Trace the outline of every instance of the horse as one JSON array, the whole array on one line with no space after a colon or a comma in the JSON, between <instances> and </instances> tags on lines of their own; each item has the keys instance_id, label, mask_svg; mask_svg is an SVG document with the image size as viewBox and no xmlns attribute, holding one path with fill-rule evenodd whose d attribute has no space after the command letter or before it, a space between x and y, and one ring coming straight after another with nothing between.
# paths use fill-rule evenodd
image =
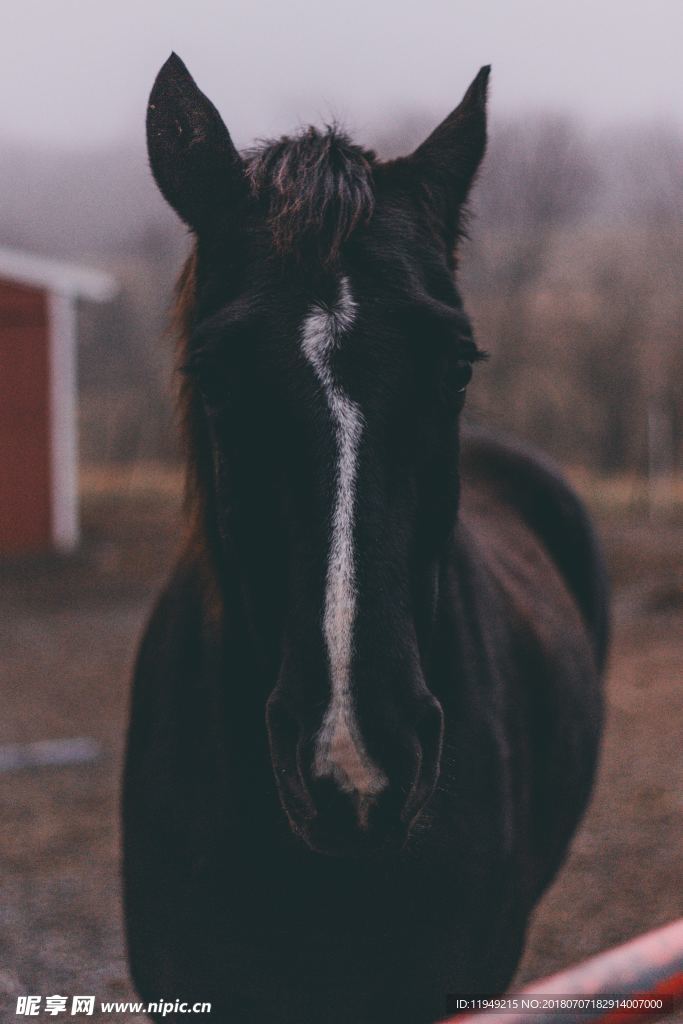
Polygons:
<instances>
[{"instance_id":1,"label":"horse","mask_svg":"<svg viewBox=\"0 0 683 1024\"><path fill-rule=\"evenodd\" d=\"M503 992L514 977L532 910L559 868L588 800L598 757L609 599L601 552L584 507L552 463L516 442L460 423L470 380L482 356L455 280L467 199L485 150L488 66L480 70L459 105L411 155L383 163L334 124L237 151L221 116L174 54L155 78L147 114L148 159L159 190L191 232L192 248L177 285L178 383L187 468L187 517L177 562L149 620L136 661L123 790L125 920L132 977L141 998L171 1001L162 1019L181 1019L183 1008L210 1001L214 1020L239 1024L426 1024L444 1015L449 994Z\"/></svg>"}]
</instances>

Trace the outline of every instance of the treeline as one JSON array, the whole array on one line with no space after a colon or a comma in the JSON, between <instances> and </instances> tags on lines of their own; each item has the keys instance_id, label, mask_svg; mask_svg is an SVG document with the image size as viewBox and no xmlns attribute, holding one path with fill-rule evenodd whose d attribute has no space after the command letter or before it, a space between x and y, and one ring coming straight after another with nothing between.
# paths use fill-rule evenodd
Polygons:
<instances>
[{"instance_id":1,"label":"treeline","mask_svg":"<svg viewBox=\"0 0 683 1024\"><path fill-rule=\"evenodd\" d=\"M473 200L469 237L461 252L461 284L481 344L492 356L478 371L470 402L470 415L533 440L563 460L603 471L672 471L683 463L683 136L662 126L590 136L569 122L550 118L526 118L493 126L488 156ZM142 152L130 151L86 156L15 153L0 154L0 243L106 266L118 276L122 291L110 307L85 307L81 317L81 444L85 459L94 461L176 457L171 400L171 344L164 331L172 282L188 245L183 231L155 194ZM393 137L377 140L379 153L401 150L398 128ZM424 131L413 117L403 133L417 139Z\"/></svg>"},{"instance_id":2,"label":"treeline","mask_svg":"<svg viewBox=\"0 0 683 1024\"><path fill-rule=\"evenodd\" d=\"M485 170L476 198L470 241L463 255L463 283L481 343L492 353L474 391L476 413L545 446L560 458L608 472L623 470L668 472L681 467L683 448L683 138L663 129L644 130L590 140L566 121L538 120L500 126L493 136Z\"/></svg>"}]
</instances>

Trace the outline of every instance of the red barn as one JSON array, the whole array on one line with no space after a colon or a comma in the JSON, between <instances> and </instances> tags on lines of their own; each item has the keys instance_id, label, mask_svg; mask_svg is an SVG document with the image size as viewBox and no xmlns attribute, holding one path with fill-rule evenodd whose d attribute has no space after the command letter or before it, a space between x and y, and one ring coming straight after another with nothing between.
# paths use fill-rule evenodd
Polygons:
<instances>
[{"instance_id":1,"label":"red barn","mask_svg":"<svg viewBox=\"0 0 683 1024\"><path fill-rule=\"evenodd\" d=\"M106 301L115 295L116 285L110 276L93 270L0 248L0 555L72 550L79 541L77 459L76 300Z\"/></svg>"}]
</instances>

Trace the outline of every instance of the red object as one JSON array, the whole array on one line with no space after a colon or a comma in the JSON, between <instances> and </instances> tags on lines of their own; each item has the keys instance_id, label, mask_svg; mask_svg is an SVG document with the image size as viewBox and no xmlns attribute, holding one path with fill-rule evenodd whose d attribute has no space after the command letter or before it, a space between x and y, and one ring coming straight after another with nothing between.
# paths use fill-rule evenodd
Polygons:
<instances>
[{"instance_id":1,"label":"red object","mask_svg":"<svg viewBox=\"0 0 683 1024\"><path fill-rule=\"evenodd\" d=\"M12 554L49 549L51 545L51 473L49 381L49 329L46 291L0 280L0 552Z\"/></svg>"},{"instance_id":2,"label":"red object","mask_svg":"<svg viewBox=\"0 0 683 1024\"><path fill-rule=\"evenodd\" d=\"M77 470L76 300L107 301L116 294L116 284L109 274L0 247L0 556L60 550L64 552L73 551L79 540Z\"/></svg>"},{"instance_id":3,"label":"red object","mask_svg":"<svg viewBox=\"0 0 683 1024\"><path fill-rule=\"evenodd\" d=\"M662 928L643 935L623 945L607 951L569 969L537 982L510 996L585 996L662 997L669 1001L683 998L683 918ZM616 1024L623 1021L656 1020L666 1012L639 1011L630 1008L618 1009L572 1012L496 1010L452 1017L443 1024L548 1024L552 1021L564 1024L586 1024L600 1020L602 1024Z\"/></svg>"}]
</instances>

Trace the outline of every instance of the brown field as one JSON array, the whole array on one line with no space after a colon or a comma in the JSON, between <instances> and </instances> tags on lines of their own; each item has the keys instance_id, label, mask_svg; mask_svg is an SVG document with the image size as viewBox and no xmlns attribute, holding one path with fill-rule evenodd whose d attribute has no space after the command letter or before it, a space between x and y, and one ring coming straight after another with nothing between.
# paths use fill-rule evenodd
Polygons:
<instances>
[{"instance_id":1,"label":"brown field","mask_svg":"<svg viewBox=\"0 0 683 1024\"><path fill-rule=\"evenodd\" d=\"M0 663L4 676L0 744L56 737L91 736L102 744L102 757L92 766L32 769L0 775L0 861L3 881L0 908L0 1020L14 1020L16 994L94 994L100 999L133 999L124 958L119 897L118 789L130 668L136 642L154 593L168 568L179 531L179 482L175 473L140 465L116 471L86 470L83 481L85 543L77 558L2 565ZM609 717L601 770L592 805L563 871L536 914L519 980L539 977L683 914L681 847L683 800L683 497L669 488L653 496L653 514L645 515L646 495L639 481L595 481L581 476L577 481L594 505L611 567L615 600L615 629L609 681ZM128 1014L117 1021L140 1020Z\"/></svg>"}]
</instances>

